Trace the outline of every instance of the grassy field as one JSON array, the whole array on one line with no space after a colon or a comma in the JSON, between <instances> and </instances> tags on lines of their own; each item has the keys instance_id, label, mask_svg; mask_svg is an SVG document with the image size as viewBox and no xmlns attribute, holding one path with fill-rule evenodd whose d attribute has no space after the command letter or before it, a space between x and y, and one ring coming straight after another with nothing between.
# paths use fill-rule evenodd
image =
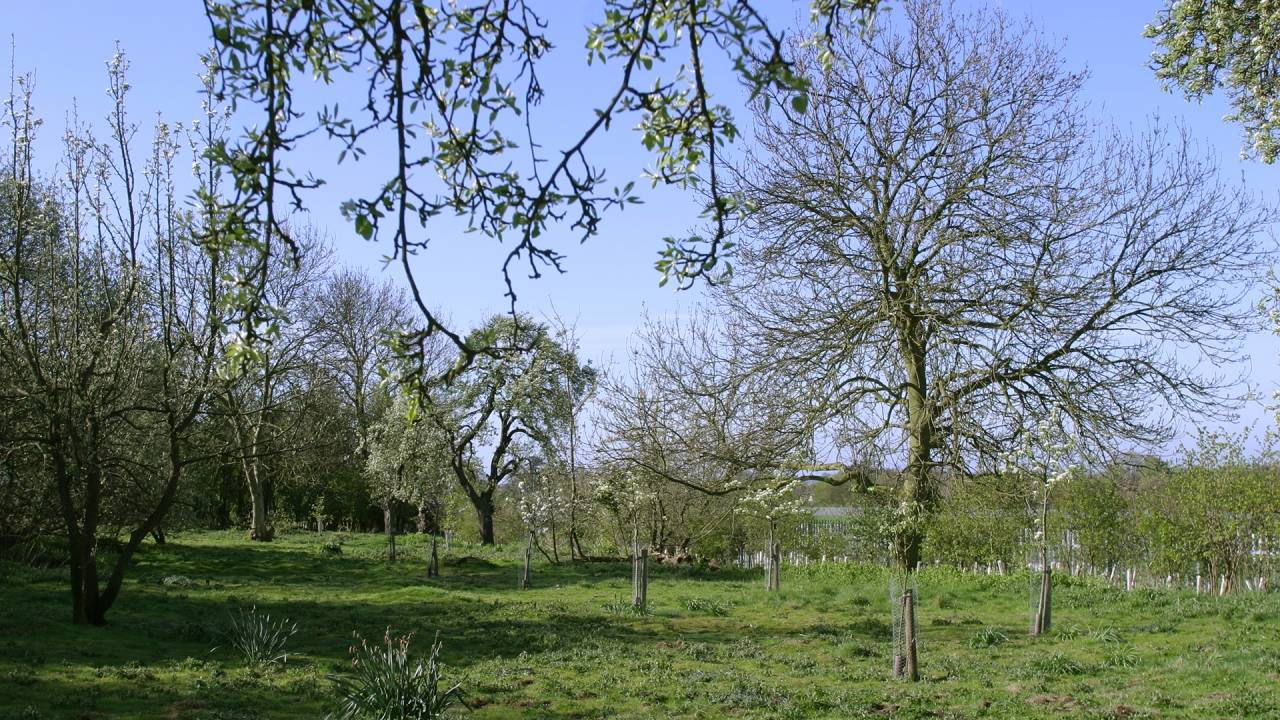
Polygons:
<instances>
[{"instance_id":1,"label":"grassy field","mask_svg":"<svg viewBox=\"0 0 1280 720\"><path fill-rule=\"evenodd\" d=\"M378 640L386 630L415 633L415 645L423 654L438 631L449 678L463 683L470 718L721 718L995 718L1280 717L1280 596L1251 594L1217 599L1164 591L1123 592L1089 585L1060 583L1055 593L1055 632L1047 638L1027 638L1029 577L967 576L944 570L927 570L919 576L922 683L913 686L888 679L891 628L886 578L880 570L834 565L783 571L783 591L767 595L756 572L655 567L651 578L649 615L629 614L629 567L624 563L538 565L532 590L517 591L517 554L463 547L446 554L441 579L425 580L422 538L404 538L400 547L407 560L388 565L379 536L346 538L339 556L323 551L335 535L288 534L270 544L249 543L240 533L191 533L143 549L105 629L70 626L65 571L0 562L0 718L319 718L335 707L332 674L345 671L353 630ZM251 671L221 637L234 610L250 606L298 622L283 669Z\"/></svg>"}]
</instances>

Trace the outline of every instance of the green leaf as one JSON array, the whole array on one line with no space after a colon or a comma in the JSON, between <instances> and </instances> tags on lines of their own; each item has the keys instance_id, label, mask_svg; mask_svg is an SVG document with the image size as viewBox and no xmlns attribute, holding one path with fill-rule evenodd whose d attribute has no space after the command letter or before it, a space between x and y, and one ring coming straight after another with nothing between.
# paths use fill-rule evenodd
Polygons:
<instances>
[{"instance_id":1,"label":"green leaf","mask_svg":"<svg viewBox=\"0 0 1280 720\"><path fill-rule=\"evenodd\" d=\"M372 239L374 230L374 226L368 216L362 213L355 217L355 229L358 234L366 240Z\"/></svg>"}]
</instances>

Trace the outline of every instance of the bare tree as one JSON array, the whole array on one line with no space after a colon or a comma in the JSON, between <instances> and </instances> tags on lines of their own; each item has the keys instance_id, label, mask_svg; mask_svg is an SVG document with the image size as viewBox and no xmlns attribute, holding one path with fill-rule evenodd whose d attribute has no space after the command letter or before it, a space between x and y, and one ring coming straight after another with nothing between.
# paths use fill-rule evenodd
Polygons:
<instances>
[{"instance_id":1,"label":"bare tree","mask_svg":"<svg viewBox=\"0 0 1280 720\"><path fill-rule=\"evenodd\" d=\"M219 405L234 435L234 450L250 495L250 537L256 541L271 541L275 534L270 519L269 492L272 483L266 458L294 450L301 439L292 423L302 416L296 411L305 401L311 384L325 380L315 377L313 357L319 328L305 321L330 265L331 253L313 229L301 229L293 232L305 251L297 264L276 261L270 268L262 297L275 329L271 331L272 342L249 348L237 342L235 333L222 336L227 363ZM237 270L245 273L244 265L255 260L238 257Z\"/></svg>"},{"instance_id":2,"label":"bare tree","mask_svg":"<svg viewBox=\"0 0 1280 720\"><path fill-rule=\"evenodd\" d=\"M630 376L616 375L608 378L601 402L602 454L606 459L663 478L667 482L709 495L730 496L749 488L758 474L786 467L797 470L810 465L811 428L808 424L807 404L801 397L787 393L795 387L780 384L766 374L756 373L734 330L698 317L646 321L632 341Z\"/></svg>"},{"instance_id":3,"label":"bare tree","mask_svg":"<svg viewBox=\"0 0 1280 720\"><path fill-rule=\"evenodd\" d=\"M582 476L582 430L587 411L599 388L600 376L588 360L584 365L573 364L561 380L565 393L557 396L562 402L557 412L558 420L551 428L546 444L546 456L543 471L556 484L564 488L549 518L550 544L553 561L559 562L557 521L562 515L571 558L575 560L587 559L581 545L581 536L590 511L591 495ZM550 330L561 347L576 356L581 351L577 326L554 313L549 320Z\"/></svg>"},{"instance_id":4,"label":"bare tree","mask_svg":"<svg viewBox=\"0 0 1280 720\"><path fill-rule=\"evenodd\" d=\"M689 318L647 321L633 339L629 372L607 376L599 401L597 456L617 475L648 490L645 495L654 506L649 515L649 546L669 546L677 558L686 555L694 542L732 521L735 512L749 506L763 516L772 516L776 504L794 496L794 488L801 479L841 484L854 475L814 473L810 403L792 385L780 384L766 373L756 372L733 323L708 320L708 313L694 313Z\"/></svg>"},{"instance_id":5,"label":"bare tree","mask_svg":"<svg viewBox=\"0 0 1280 720\"><path fill-rule=\"evenodd\" d=\"M338 387L354 410L359 440L365 443L372 418L370 399L380 379L380 373L393 359L390 340L393 333L405 329L409 320L408 296L389 281L378 282L363 271L345 268L337 271L325 280L323 287L314 297L308 311L308 320L316 330L321 359L340 380Z\"/></svg>"},{"instance_id":6,"label":"bare tree","mask_svg":"<svg viewBox=\"0 0 1280 720\"><path fill-rule=\"evenodd\" d=\"M1078 96L1085 75L1064 70L1062 56L1032 29L990 9L964 13L930 0L909 1L870 32L839 38L830 71L814 56L800 62L812 85L810 112L799 116L768 91L756 112L758 148L742 161L734 180L752 210L740 230L741 254L733 283L718 295L726 311L750 327L751 350L777 382L798 383L821 401L820 415L842 419L861 443L903 462L893 534L895 565L907 573L918 564L924 517L935 502L942 468L965 472L990 461L1034 418L1057 404L1093 448L1117 439L1152 442L1167 437L1174 414L1213 411L1224 400L1231 381L1203 371L1234 360L1239 340L1255 320L1241 301L1270 254L1256 236L1271 217L1244 189L1224 184L1213 161L1199 158L1186 137L1157 125L1131 136L1089 122Z\"/></svg>"},{"instance_id":7,"label":"bare tree","mask_svg":"<svg viewBox=\"0 0 1280 720\"><path fill-rule=\"evenodd\" d=\"M339 389L353 410L356 434L362 467L368 464L370 449L370 429L374 419L373 398L382 371L388 370L393 357L393 334L408 330L409 307L407 296L388 281L377 283L365 272L344 268L329 277L309 305L308 320L315 333L320 357L335 377ZM391 544L394 531L392 495L384 493L381 497L385 531ZM440 337L425 341L434 349L433 355L442 355ZM423 357L429 367L438 364L440 357Z\"/></svg>"}]
</instances>

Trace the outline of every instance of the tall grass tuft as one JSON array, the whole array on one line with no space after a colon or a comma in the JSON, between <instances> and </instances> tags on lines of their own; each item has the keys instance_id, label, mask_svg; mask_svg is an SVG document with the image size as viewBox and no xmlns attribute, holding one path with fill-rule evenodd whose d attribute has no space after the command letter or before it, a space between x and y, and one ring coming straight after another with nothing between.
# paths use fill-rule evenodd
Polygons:
<instances>
[{"instance_id":1,"label":"tall grass tuft","mask_svg":"<svg viewBox=\"0 0 1280 720\"><path fill-rule=\"evenodd\" d=\"M232 615L227 636L230 644L242 654L247 665L252 668L281 665L287 662L288 654L286 647L287 642L298 630L297 625L286 618L274 621L269 614L257 613L256 606L246 611L242 610L238 615Z\"/></svg>"},{"instance_id":2,"label":"tall grass tuft","mask_svg":"<svg viewBox=\"0 0 1280 720\"><path fill-rule=\"evenodd\" d=\"M425 663L411 657L409 650L412 634L393 638L388 630L381 645L371 645L356 633L357 644L350 647L354 677L335 677L342 700L339 710L329 717L338 720L355 720L367 718L375 720L435 720L444 716L445 711L461 699L461 686L457 683L441 691L440 641L436 640Z\"/></svg>"}]
</instances>

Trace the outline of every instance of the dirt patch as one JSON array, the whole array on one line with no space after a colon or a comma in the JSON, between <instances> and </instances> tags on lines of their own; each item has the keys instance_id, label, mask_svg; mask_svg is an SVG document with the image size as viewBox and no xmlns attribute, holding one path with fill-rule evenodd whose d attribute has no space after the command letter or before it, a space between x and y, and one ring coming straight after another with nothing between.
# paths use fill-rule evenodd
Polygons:
<instances>
[{"instance_id":1,"label":"dirt patch","mask_svg":"<svg viewBox=\"0 0 1280 720\"><path fill-rule=\"evenodd\" d=\"M206 703L196 700L184 700L173 704L169 708L165 716L166 720L180 720L189 714L207 707Z\"/></svg>"},{"instance_id":2,"label":"dirt patch","mask_svg":"<svg viewBox=\"0 0 1280 720\"><path fill-rule=\"evenodd\" d=\"M1078 703L1075 698L1068 695L1039 694L1031 697L1026 701L1028 704L1052 708L1064 712L1072 711L1078 707Z\"/></svg>"},{"instance_id":3,"label":"dirt patch","mask_svg":"<svg viewBox=\"0 0 1280 720\"><path fill-rule=\"evenodd\" d=\"M455 567L485 569L496 569L498 565L486 559L473 556L464 556L450 560L442 560L442 565Z\"/></svg>"}]
</instances>

